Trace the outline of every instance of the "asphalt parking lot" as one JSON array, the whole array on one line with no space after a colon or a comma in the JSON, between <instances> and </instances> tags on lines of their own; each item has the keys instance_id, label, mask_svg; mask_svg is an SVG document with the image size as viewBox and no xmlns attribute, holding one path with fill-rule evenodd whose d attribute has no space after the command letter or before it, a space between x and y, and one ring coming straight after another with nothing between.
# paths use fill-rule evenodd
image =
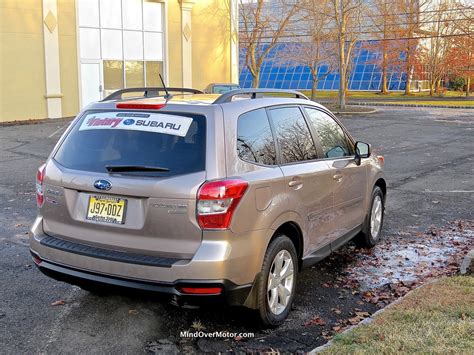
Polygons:
<instances>
[{"instance_id":1,"label":"asphalt parking lot","mask_svg":"<svg viewBox=\"0 0 474 355\"><path fill-rule=\"evenodd\" d=\"M120 295L96 296L71 286L46 278L32 266L28 245L27 231L35 216L34 177L37 168L46 158L65 127L67 121L52 121L48 123L0 127L0 348L2 353L128 353L170 351L223 351L243 349L277 349L285 351L308 351L330 339L339 318L349 317L358 306L364 312L371 313L384 305L377 302L364 303L363 291L342 292L334 281L359 265L348 255L354 248L349 246L330 259L302 272L299 276L299 286L294 308L287 322L277 330L269 331L260 329L251 313L238 308L206 307L199 309L179 309L159 297L134 295ZM420 239L440 235L437 231L453 223L463 224L473 220L474 188L474 110L414 108L380 109L375 113L346 116L341 119L357 139L370 142L377 153L385 156L386 171L389 181L389 192L383 240L397 249L397 242L416 234ZM180 332L188 329L205 331L254 332L256 337L249 339L236 338L198 339L180 337ZM453 253L453 249L445 249L440 241L441 254ZM473 242L470 234L467 239L459 239L464 243ZM64 301L64 305L52 306L55 301ZM466 229L459 227L460 235Z\"/></svg>"}]
</instances>

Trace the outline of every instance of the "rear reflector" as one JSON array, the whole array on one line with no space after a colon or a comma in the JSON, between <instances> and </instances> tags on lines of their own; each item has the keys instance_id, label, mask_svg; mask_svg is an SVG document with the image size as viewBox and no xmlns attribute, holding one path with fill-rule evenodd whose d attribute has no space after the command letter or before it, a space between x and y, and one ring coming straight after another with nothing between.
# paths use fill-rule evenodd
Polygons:
<instances>
[{"instance_id":1,"label":"rear reflector","mask_svg":"<svg viewBox=\"0 0 474 355\"><path fill-rule=\"evenodd\" d=\"M165 103L153 104L130 103L129 103L124 102L126 103L118 103L115 108L126 109L155 109L155 110L163 108L166 104Z\"/></svg>"},{"instance_id":2,"label":"rear reflector","mask_svg":"<svg viewBox=\"0 0 474 355\"><path fill-rule=\"evenodd\" d=\"M222 291L222 287L181 287L180 290L182 293L191 294L202 294L200 295L207 294L220 294Z\"/></svg>"},{"instance_id":3,"label":"rear reflector","mask_svg":"<svg viewBox=\"0 0 474 355\"><path fill-rule=\"evenodd\" d=\"M32 258L34 263L37 265L41 264L42 260L35 254L32 254Z\"/></svg>"}]
</instances>

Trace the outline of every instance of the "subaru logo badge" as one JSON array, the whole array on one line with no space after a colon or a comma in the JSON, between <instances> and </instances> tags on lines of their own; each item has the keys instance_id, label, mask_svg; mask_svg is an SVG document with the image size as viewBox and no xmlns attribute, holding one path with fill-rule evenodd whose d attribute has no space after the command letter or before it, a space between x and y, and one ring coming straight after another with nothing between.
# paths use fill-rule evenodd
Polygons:
<instances>
[{"instance_id":1,"label":"subaru logo badge","mask_svg":"<svg viewBox=\"0 0 474 355\"><path fill-rule=\"evenodd\" d=\"M103 179L102 179L94 182L94 186L95 188L103 191L107 191L111 189L112 185L110 181Z\"/></svg>"}]
</instances>

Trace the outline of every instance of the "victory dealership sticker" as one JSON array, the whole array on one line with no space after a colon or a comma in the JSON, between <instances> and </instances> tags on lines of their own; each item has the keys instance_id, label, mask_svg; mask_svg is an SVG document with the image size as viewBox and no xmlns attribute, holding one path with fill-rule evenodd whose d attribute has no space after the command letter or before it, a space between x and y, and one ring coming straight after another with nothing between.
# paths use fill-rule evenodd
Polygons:
<instances>
[{"instance_id":1,"label":"victory dealership sticker","mask_svg":"<svg viewBox=\"0 0 474 355\"><path fill-rule=\"evenodd\" d=\"M113 129L134 130L174 135L183 137L186 136L193 119L189 117L178 116L153 113L116 112L108 112L106 113L95 113L87 114L82 123L79 129L81 131L99 129Z\"/></svg>"}]
</instances>

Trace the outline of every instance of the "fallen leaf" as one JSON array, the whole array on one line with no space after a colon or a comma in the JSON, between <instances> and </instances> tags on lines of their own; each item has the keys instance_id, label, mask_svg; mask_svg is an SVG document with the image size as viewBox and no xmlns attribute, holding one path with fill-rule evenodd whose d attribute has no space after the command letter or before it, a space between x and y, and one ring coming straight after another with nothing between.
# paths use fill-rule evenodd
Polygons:
<instances>
[{"instance_id":1,"label":"fallen leaf","mask_svg":"<svg viewBox=\"0 0 474 355\"><path fill-rule=\"evenodd\" d=\"M303 325L306 327L312 325L318 325L322 326L326 324L326 322L318 316L316 316L308 321Z\"/></svg>"},{"instance_id":2,"label":"fallen leaf","mask_svg":"<svg viewBox=\"0 0 474 355\"><path fill-rule=\"evenodd\" d=\"M51 306L56 306L65 305L65 301L63 300L58 300L56 301L52 303L51 302Z\"/></svg>"},{"instance_id":3,"label":"fallen leaf","mask_svg":"<svg viewBox=\"0 0 474 355\"><path fill-rule=\"evenodd\" d=\"M131 315L135 315L139 313L137 310L133 309L132 309L127 312Z\"/></svg>"}]
</instances>

